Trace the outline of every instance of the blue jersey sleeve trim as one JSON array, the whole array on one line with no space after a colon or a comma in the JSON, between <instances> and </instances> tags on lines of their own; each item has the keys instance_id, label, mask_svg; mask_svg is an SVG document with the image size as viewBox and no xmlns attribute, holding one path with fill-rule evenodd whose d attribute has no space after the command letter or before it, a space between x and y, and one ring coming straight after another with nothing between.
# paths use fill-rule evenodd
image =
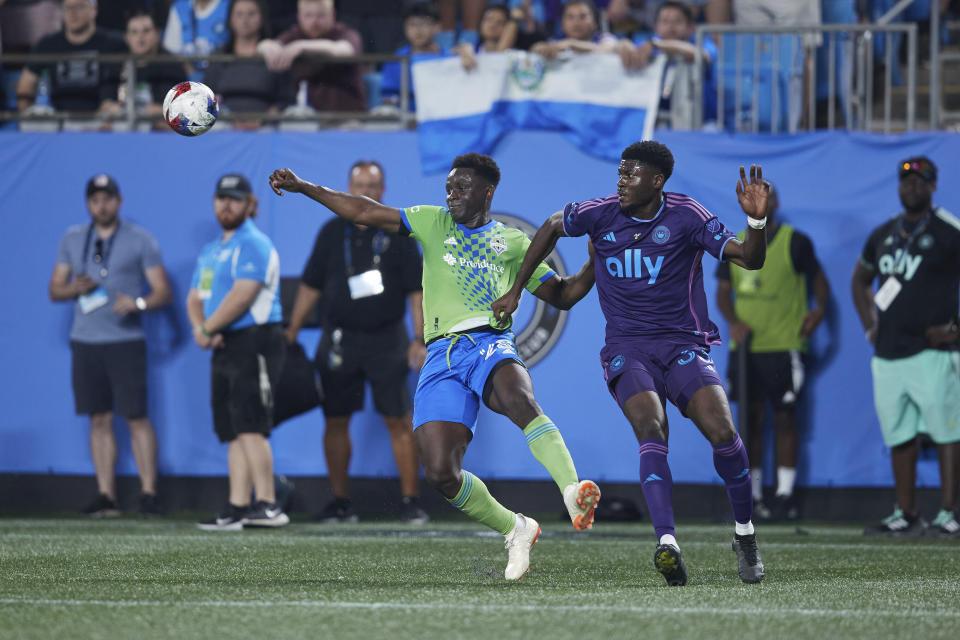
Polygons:
<instances>
[{"instance_id":1,"label":"blue jersey sleeve trim","mask_svg":"<svg viewBox=\"0 0 960 640\"><path fill-rule=\"evenodd\" d=\"M551 269L542 276L539 280L542 283L548 280L554 276L557 275L556 272Z\"/></svg>"},{"instance_id":2,"label":"blue jersey sleeve trim","mask_svg":"<svg viewBox=\"0 0 960 640\"><path fill-rule=\"evenodd\" d=\"M730 234L726 240L722 243L718 256L718 260L725 261L724 255L724 251L727 243L736 238L736 235Z\"/></svg>"},{"instance_id":3,"label":"blue jersey sleeve trim","mask_svg":"<svg viewBox=\"0 0 960 640\"><path fill-rule=\"evenodd\" d=\"M400 215L403 223L410 232L413 232L412 226L409 221L406 214L405 209L399 208Z\"/></svg>"}]
</instances>

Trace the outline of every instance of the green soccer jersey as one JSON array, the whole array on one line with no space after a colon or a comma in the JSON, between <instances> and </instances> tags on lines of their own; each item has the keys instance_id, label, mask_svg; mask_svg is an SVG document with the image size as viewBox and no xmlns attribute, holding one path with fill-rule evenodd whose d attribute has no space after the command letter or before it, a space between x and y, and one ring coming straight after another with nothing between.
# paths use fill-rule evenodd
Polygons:
<instances>
[{"instance_id":1,"label":"green soccer jersey","mask_svg":"<svg viewBox=\"0 0 960 640\"><path fill-rule=\"evenodd\" d=\"M403 223L423 250L423 294L424 338L427 342L447 333L494 325L491 304L511 288L530 242L525 233L494 220L473 230L455 222L445 207L423 205L401 209ZM524 288L532 292L556 273L546 264L541 262Z\"/></svg>"}]
</instances>

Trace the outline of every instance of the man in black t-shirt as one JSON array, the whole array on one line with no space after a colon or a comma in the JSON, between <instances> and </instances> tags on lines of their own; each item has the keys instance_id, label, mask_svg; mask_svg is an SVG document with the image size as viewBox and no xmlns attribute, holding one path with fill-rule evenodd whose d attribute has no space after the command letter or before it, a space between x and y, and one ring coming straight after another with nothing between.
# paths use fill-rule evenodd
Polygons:
<instances>
[{"instance_id":1,"label":"man in black t-shirt","mask_svg":"<svg viewBox=\"0 0 960 640\"><path fill-rule=\"evenodd\" d=\"M120 65L103 63L83 57L76 59L65 59L54 62L33 63L24 68L17 85L17 108L23 112L35 102L40 76L47 71L52 106L59 111L94 112L110 106L116 100ZM124 53L126 48L120 39L107 32L96 27L97 6L95 0L62 0L64 27L62 31L45 37L32 49L33 53L70 55L100 53Z\"/></svg>"},{"instance_id":2,"label":"man in black t-shirt","mask_svg":"<svg viewBox=\"0 0 960 640\"><path fill-rule=\"evenodd\" d=\"M886 446L890 446L897 503L894 513L864 533L892 535L921 535L925 532L960 538L960 526L954 513L957 507L960 458L960 366L958 316L960 305L960 220L931 202L937 179L937 168L927 157L913 157L899 163L899 196L905 211L876 228L869 236L853 275L852 297L869 341L876 349L871 363L876 407ZM938 448L942 497L941 509L929 528L916 509L916 468L919 434L928 435Z\"/></svg>"},{"instance_id":3,"label":"man in black t-shirt","mask_svg":"<svg viewBox=\"0 0 960 640\"><path fill-rule=\"evenodd\" d=\"M419 465L413 438L410 396L406 378L410 369L419 370L427 354L423 339L422 289L422 261L414 239L355 225L336 217L322 227L302 276L287 333L288 342L294 342L307 316L323 295L323 334L316 357L325 393L324 411L326 422L324 445L333 499L319 515L326 522L355 522L357 517L350 501L347 472L351 450L348 428L351 414L363 408L365 381L371 384L375 408L387 425L401 483L402 501L401 520L412 523L425 523L429 516L416 504L419 493ZM385 187L382 167L374 161L355 162L349 173L349 193L381 201ZM404 323L405 304L409 303L415 340L409 341Z\"/></svg>"}]
</instances>

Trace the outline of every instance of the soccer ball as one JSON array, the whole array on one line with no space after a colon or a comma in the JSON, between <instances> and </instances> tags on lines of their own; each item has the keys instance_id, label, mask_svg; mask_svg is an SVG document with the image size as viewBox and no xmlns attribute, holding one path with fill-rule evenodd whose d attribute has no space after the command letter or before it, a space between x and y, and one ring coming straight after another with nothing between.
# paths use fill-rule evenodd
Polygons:
<instances>
[{"instance_id":1,"label":"soccer ball","mask_svg":"<svg viewBox=\"0 0 960 640\"><path fill-rule=\"evenodd\" d=\"M164 100L162 110L164 119L173 130L184 136L198 136L208 131L215 123L219 114L219 106L212 90L204 84L198 82L186 81L178 84L169 90Z\"/></svg>"}]
</instances>

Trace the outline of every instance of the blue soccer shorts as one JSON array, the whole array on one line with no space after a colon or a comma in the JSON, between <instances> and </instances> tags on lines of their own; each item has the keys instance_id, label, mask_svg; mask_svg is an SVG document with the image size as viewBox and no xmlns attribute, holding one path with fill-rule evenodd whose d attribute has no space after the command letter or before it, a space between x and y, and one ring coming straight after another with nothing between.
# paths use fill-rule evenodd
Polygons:
<instances>
[{"instance_id":1,"label":"blue soccer shorts","mask_svg":"<svg viewBox=\"0 0 960 640\"><path fill-rule=\"evenodd\" d=\"M414 428L431 421L446 421L460 423L475 431L480 402L487 379L502 361L514 361L525 367L517 352L513 332L480 331L471 333L457 334L434 341L429 344L426 360L421 370L415 395L413 420Z\"/></svg>"}]
</instances>

